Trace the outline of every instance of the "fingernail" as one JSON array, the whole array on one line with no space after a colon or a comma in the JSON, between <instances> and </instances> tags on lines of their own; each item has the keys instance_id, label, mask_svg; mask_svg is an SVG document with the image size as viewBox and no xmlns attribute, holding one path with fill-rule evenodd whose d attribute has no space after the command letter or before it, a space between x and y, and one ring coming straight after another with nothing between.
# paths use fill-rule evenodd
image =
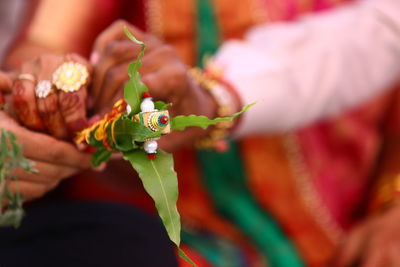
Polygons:
<instances>
[{"instance_id":1,"label":"fingernail","mask_svg":"<svg viewBox=\"0 0 400 267\"><path fill-rule=\"evenodd\" d=\"M99 166L95 167L93 167L93 170L97 172L101 172L105 170L106 166L106 163L104 162L102 162Z\"/></svg>"},{"instance_id":2,"label":"fingernail","mask_svg":"<svg viewBox=\"0 0 400 267\"><path fill-rule=\"evenodd\" d=\"M99 60L99 56L98 52L93 52L90 57L90 63L93 65L97 64L98 60Z\"/></svg>"}]
</instances>

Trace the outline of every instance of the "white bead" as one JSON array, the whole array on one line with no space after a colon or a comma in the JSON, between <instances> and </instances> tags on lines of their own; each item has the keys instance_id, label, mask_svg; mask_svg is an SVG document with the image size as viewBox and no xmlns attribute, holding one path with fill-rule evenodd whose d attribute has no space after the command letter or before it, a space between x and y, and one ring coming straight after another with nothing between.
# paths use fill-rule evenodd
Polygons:
<instances>
[{"instance_id":1,"label":"white bead","mask_svg":"<svg viewBox=\"0 0 400 267\"><path fill-rule=\"evenodd\" d=\"M149 112L154 111L155 105L154 107L154 102L150 99L152 98L145 98L142 102L140 106L142 112Z\"/></svg>"},{"instance_id":2,"label":"white bead","mask_svg":"<svg viewBox=\"0 0 400 267\"><path fill-rule=\"evenodd\" d=\"M128 103L126 107L126 111L129 115L131 113L132 109L130 105Z\"/></svg>"},{"instance_id":3,"label":"white bead","mask_svg":"<svg viewBox=\"0 0 400 267\"><path fill-rule=\"evenodd\" d=\"M144 142L144 143L143 147L146 152L146 153L151 154L152 154L156 153L158 146L157 141L151 140L153 141L148 141Z\"/></svg>"}]
</instances>

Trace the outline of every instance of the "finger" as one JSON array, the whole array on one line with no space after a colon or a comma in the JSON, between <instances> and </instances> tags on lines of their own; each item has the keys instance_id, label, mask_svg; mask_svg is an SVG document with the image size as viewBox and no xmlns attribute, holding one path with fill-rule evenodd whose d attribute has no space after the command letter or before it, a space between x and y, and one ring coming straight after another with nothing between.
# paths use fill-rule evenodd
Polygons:
<instances>
[{"instance_id":1,"label":"finger","mask_svg":"<svg viewBox=\"0 0 400 267\"><path fill-rule=\"evenodd\" d=\"M12 132L16 135L18 141L21 145L25 156L30 159L44 162L84 169L90 168L91 164L91 155L86 153L79 152L73 145L66 142L60 141L50 136L32 131L20 126L3 113L0 113L0 120L4 123L1 127Z\"/></svg>"},{"instance_id":2,"label":"finger","mask_svg":"<svg viewBox=\"0 0 400 267\"><path fill-rule=\"evenodd\" d=\"M123 85L129 78L127 71L129 65L138 54L140 50L140 46L128 41L113 41L107 48L104 54L101 58L95 70L94 76L94 80L91 92L95 100L94 110L97 111L102 109L107 103L112 98L121 90ZM159 69L164 65L168 64L172 56L171 50L168 50L169 46L162 46L162 48L157 49L142 58L142 65L139 70L142 75L157 71Z\"/></svg>"},{"instance_id":3,"label":"finger","mask_svg":"<svg viewBox=\"0 0 400 267\"><path fill-rule=\"evenodd\" d=\"M42 120L47 130L47 132L58 139L66 139L68 135L67 130L65 126L63 118L59 108L57 92L55 91L44 97L38 97L36 98L38 110ZM52 86L51 83L52 74L63 61L64 60L63 56L59 55L42 55L39 60L40 64L40 70L38 74L38 82L37 86Z\"/></svg>"},{"instance_id":4,"label":"finger","mask_svg":"<svg viewBox=\"0 0 400 267\"><path fill-rule=\"evenodd\" d=\"M74 92L59 92L58 97L58 102L60 106L60 110L63 117L70 137L74 137L78 131L83 129L88 126L88 122L86 116L86 106L87 90L87 86L82 86L78 91Z\"/></svg>"},{"instance_id":5,"label":"finger","mask_svg":"<svg viewBox=\"0 0 400 267\"><path fill-rule=\"evenodd\" d=\"M59 109L58 98L57 94L51 94L45 98L38 98L37 100L39 112L42 119L46 128L48 133L58 139L65 139L69 136L65 126L63 118Z\"/></svg>"},{"instance_id":6,"label":"finger","mask_svg":"<svg viewBox=\"0 0 400 267\"><path fill-rule=\"evenodd\" d=\"M124 98L124 90L118 90L116 94L112 97L112 99L107 102L104 106L99 107L99 109L94 111L97 113L96 114L96 116L102 117L110 111L116 102ZM123 88L124 84L123 82L120 86L120 88Z\"/></svg>"},{"instance_id":7,"label":"finger","mask_svg":"<svg viewBox=\"0 0 400 267\"><path fill-rule=\"evenodd\" d=\"M111 103L109 102L113 99L114 100L116 96L120 96L124 94L122 94L124 85L127 81L129 79L127 71L128 66L128 62L121 64L113 67L108 70L103 77L102 83L98 89L93 88L100 94L95 104L94 109L96 111L102 110Z\"/></svg>"},{"instance_id":8,"label":"finger","mask_svg":"<svg viewBox=\"0 0 400 267\"><path fill-rule=\"evenodd\" d=\"M7 183L8 189L9 187L10 192L14 193L18 192L24 196L24 199L28 201L42 197L44 195L49 191L54 188L58 185L58 181L51 184L46 184L34 183L26 181L10 181Z\"/></svg>"},{"instance_id":9,"label":"finger","mask_svg":"<svg viewBox=\"0 0 400 267\"><path fill-rule=\"evenodd\" d=\"M128 41L112 41L107 47L104 53L102 54L98 64L96 65L93 78L93 82L91 90L91 95L94 100L94 108L97 109L105 103L103 102L116 92L105 86L104 83L113 84L115 80L119 80L122 78L126 81L128 78L127 69L128 63L128 59L130 63L135 59L138 54L140 50L140 46L132 43ZM123 62L126 63L119 67L118 66L119 72L115 71L117 69L111 70Z\"/></svg>"},{"instance_id":10,"label":"finger","mask_svg":"<svg viewBox=\"0 0 400 267\"><path fill-rule=\"evenodd\" d=\"M350 266L354 263L359 259L365 245L367 238L367 232L368 228L365 226L361 226L354 230L341 248L337 254L336 263L332 266Z\"/></svg>"},{"instance_id":11,"label":"finger","mask_svg":"<svg viewBox=\"0 0 400 267\"><path fill-rule=\"evenodd\" d=\"M182 64L178 63L174 63L163 67L159 70L155 72L143 76L142 80L148 87L152 96L156 99L165 101L177 104L178 99L185 94L186 87L190 81L188 78L187 73L185 68Z\"/></svg>"},{"instance_id":12,"label":"finger","mask_svg":"<svg viewBox=\"0 0 400 267\"><path fill-rule=\"evenodd\" d=\"M145 33L140 30L128 22L123 20L118 20L113 23L97 37L94 44L91 57L91 64L97 64L101 54L103 54L106 47L109 42L116 40L128 40L123 30L125 25L133 35L139 40L143 40Z\"/></svg>"},{"instance_id":13,"label":"finger","mask_svg":"<svg viewBox=\"0 0 400 267\"><path fill-rule=\"evenodd\" d=\"M24 170L20 168L14 170L13 174L16 176L19 181L30 181L28 182L47 184L49 183L52 184L66 178L78 173L81 170L79 169L67 166L51 164L46 162L34 161L35 166L34 164L33 168L37 170L37 173L29 173Z\"/></svg>"},{"instance_id":14,"label":"finger","mask_svg":"<svg viewBox=\"0 0 400 267\"><path fill-rule=\"evenodd\" d=\"M164 67L170 68L172 63L173 63L180 59L176 51L172 46L167 45L163 45L154 49L149 53L146 54L142 59L142 64L139 70L140 74L143 76L153 73L159 70Z\"/></svg>"},{"instance_id":15,"label":"finger","mask_svg":"<svg viewBox=\"0 0 400 267\"><path fill-rule=\"evenodd\" d=\"M0 92L7 93L11 93L12 85L12 80L10 76L7 73L0 71Z\"/></svg>"},{"instance_id":16,"label":"finger","mask_svg":"<svg viewBox=\"0 0 400 267\"><path fill-rule=\"evenodd\" d=\"M87 85L90 81L88 80L78 91L72 92L66 92L59 90L58 95L58 101L60 108L61 113L70 136L74 137L77 132L88 126L87 115L86 111L87 89ZM89 73L89 78L91 75L92 69L84 59L79 56L75 54L70 54L65 57L65 61L72 61L85 65Z\"/></svg>"},{"instance_id":17,"label":"finger","mask_svg":"<svg viewBox=\"0 0 400 267\"><path fill-rule=\"evenodd\" d=\"M13 99L13 103L15 110L17 116L22 123L27 127L31 129L41 131L46 130L41 119L37 106L35 94L34 90L35 84L31 81L24 79L22 80L17 80L12 90ZM22 67L22 73L26 73L33 74L37 72L37 60L24 63Z\"/></svg>"}]
</instances>

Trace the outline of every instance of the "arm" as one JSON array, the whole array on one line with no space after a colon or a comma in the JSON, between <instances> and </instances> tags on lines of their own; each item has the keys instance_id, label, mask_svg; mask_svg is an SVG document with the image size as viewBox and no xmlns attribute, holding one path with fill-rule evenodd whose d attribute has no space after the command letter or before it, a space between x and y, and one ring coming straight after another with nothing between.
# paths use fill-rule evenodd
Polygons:
<instances>
[{"instance_id":1,"label":"arm","mask_svg":"<svg viewBox=\"0 0 400 267\"><path fill-rule=\"evenodd\" d=\"M223 78L235 86L245 104L258 100L258 105L253 107L244 115L243 120L236 134L240 136L256 133L266 133L286 131L297 127L301 127L320 119L338 114L344 109L356 106L387 89L400 75L400 0L365 0L339 9L335 11L307 17L296 23L283 23L271 26L265 25L254 28L244 41L229 41L222 46L215 58L215 64L223 69Z\"/></svg>"}]
</instances>

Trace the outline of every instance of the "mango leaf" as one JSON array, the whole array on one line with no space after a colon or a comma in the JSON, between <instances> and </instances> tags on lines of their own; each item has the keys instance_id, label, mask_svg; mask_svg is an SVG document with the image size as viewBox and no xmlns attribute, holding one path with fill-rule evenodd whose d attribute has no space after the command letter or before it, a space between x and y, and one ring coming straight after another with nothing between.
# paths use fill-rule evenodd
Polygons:
<instances>
[{"instance_id":1,"label":"mango leaf","mask_svg":"<svg viewBox=\"0 0 400 267\"><path fill-rule=\"evenodd\" d=\"M128 75L132 77L134 73L138 71L138 69L141 65L141 59L144 55L145 46L144 42L138 40L130 33L129 29L125 26L124 27L124 32L127 37L133 42L140 45L141 46L141 50L138 55L136 60L129 65L128 70Z\"/></svg>"},{"instance_id":2,"label":"mango leaf","mask_svg":"<svg viewBox=\"0 0 400 267\"><path fill-rule=\"evenodd\" d=\"M117 148L122 151L129 151L131 144L133 147L133 141L139 142L143 142L147 139L161 136L161 132L154 132L145 126L138 122L134 122L128 119L120 119L115 123L114 130L114 134L116 141Z\"/></svg>"},{"instance_id":3,"label":"mango leaf","mask_svg":"<svg viewBox=\"0 0 400 267\"><path fill-rule=\"evenodd\" d=\"M182 115L171 118L171 129L174 130L179 130L181 131L188 127L195 126L200 127L205 130L208 126L213 125L219 122L227 121L231 121L235 118L242 114L243 112L247 111L250 107L254 105L256 103L254 103L244 106L241 111L236 113L229 117L224 117L220 118L210 119L205 116L200 116L194 115L184 116Z\"/></svg>"},{"instance_id":4,"label":"mango leaf","mask_svg":"<svg viewBox=\"0 0 400 267\"><path fill-rule=\"evenodd\" d=\"M133 127L133 122L129 119L120 119L115 122L114 129L114 134L116 143L115 144L116 148L121 151L128 151L133 149L134 147L134 143L132 139L132 135L131 133L134 126Z\"/></svg>"},{"instance_id":5,"label":"mango leaf","mask_svg":"<svg viewBox=\"0 0 400 267\"><path fill-rule=\"evenodd\" d=\"M133 115L140 112L140 106L142 98L143 93L148 91L147 87L141 82L139 73L134 73L126 84L124 88L124 98L131 107Z\"/></svg>"},{"instance_id":6,"label":"mango leaf","mask_svg":"<svg viewBox=\"0 0 400 267\"><path fill-rule=\"evenodd\" d=\"M145 152L140 150L134 150L132 151L123 153L124 159L129 161L133 167L138 173L147 192L153 199L156 207L171 240L179 247L180 241L180 233L181 229L180 218L176 205L178 194L178 190L177 175L173 168L173 159L172 155L160 150L158 151L156 159L152 160L149 160Z\"/></svg>"},{"instance_id":7,"label":"mango leaf","mask_svg":"<svg viewBox=\"0 0 400 267\"><path fill-rule=\"evenodd\" d=\"M134 114L140 112L140 105L142 97L141 97L143 93L148 91L146 85L142 82L139 74L138 69L141 65L141 59L144 54L145 47L144 43L136 39L129 31L125 26L124 31L127 37L132 41L137 44L141 45L141 50L137 57L135 61L129 64L128 69L128 73L130 77L129 81L126 84L124 88L124 98L131 108Z\"/></svg>"},{"instance_id":8,"label":"mango leaf","mask_svg":"<svg viewBox=\"0 0 400 267\"><path fill-rule=\"evenodd\" d=\"M112 154L112 152L104 148L103 148L99 150L98 150L93 154L92 161L92 165L96 167L100 165L103 162L107 162L111 156Z\"/></svg>"},{"instance_id":9,"label":"mango leaf","mask_svg":"<svg viewBox=\"0 0 400 267\"><path fill-rule=\"evenodd\" d=\"M153 104L155 104L155 109L160 110L166 110L171 106L173 105L170 103L166 103L162 101L157 101Z\"/></svg>"}]
</instances>

